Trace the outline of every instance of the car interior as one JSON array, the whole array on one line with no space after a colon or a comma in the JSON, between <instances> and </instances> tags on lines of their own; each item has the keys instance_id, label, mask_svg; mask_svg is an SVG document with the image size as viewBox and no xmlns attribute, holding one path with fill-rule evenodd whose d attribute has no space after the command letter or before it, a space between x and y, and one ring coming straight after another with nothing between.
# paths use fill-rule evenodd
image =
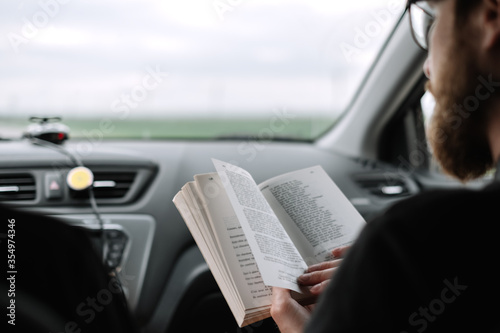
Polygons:
<instances>
[{"instance_id":1,"label":"car interior","mask_svg":"<svg viewBox=\"0 0 500 333\"><path fill-rule=\"evenodd\" d=\"M431 189L485 185L487 178L464 185L439 172L425 138L425 125L432 112L432 97L425 93L426 78L421 70L427 54L413 42L404 1L354 1L352 5L317 1L181 1L139 1L71 2L54 0L29 3L0 5L5 37L0 47L3 55L0 106L0 202L7 206L52 217L93 232L96 249L102 246L101 229L107 244L105 263L119 274L130 310L143 333L196 332L269 332L277 330L271 318L239 329L208 267L172 199L182 186L197 174L213 172L212 157L238 165L249 171L257 183L277 175L320 164L368 223L394 203ZM69 186L68 173L78 166L93 172L92 192Z\"/></svg>"}]
</instances>

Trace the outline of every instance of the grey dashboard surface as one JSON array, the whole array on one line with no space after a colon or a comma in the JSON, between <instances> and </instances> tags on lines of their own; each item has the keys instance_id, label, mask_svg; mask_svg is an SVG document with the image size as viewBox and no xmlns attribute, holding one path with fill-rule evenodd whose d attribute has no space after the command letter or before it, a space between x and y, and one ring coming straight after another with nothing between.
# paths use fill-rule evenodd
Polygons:
<instances>
[{"instance_id":1,"label":"grey dashboard surface","mask_svg":"<svg viewBox=\"0 0 500 333\"><path fill-rule=\"evenodd\" d=\"M415 182L402 170L383 164L341 155L320 149L312 143L288 142L220 141L104 141L83 153L79 152L81 142L71 141L65 144L65 149L78 155L87 167L110 174L131 170L138 175L129 187L136 193L126 195L123 201L97 198L99 213L109 216L145 216L153 231L151 244L134 244L150 249L150 253L141 253L142 258L147 258L147 266L137 290L141 291L140 296L134 303L133 310L140 323L145 324L152 318L159 303L169 289L169 280L175 270L176 264L185 251L191 251L194 242L181 217L172 202L174 196L186 182L191 181L195 174L213 172L212 157L241 166L251 173L257 183L280 174L320 164L367 221L392 203L419 191ZM0 182L3 176L22 173L33 175L36 189L35 200L6 202L42 214L59 216L65 219L92 214L88 200L72 197L69 189L64 189L65 193L61 199L47 201L44 174L59 172L62 178L73 165L67 156L51 149L33 145L27 141L0 142ZM382 189L387 186L393 191L386 194Z\"/></svg>"}]
</instances>

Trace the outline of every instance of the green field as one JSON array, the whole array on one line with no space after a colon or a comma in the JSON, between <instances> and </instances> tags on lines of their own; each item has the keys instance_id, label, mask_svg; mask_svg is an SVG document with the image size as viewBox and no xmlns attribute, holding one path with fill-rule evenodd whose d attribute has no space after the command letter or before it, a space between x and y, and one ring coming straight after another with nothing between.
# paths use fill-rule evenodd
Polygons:
<instances>
[{"instance_id":1,"label":"green field","mask_svg":"<svg viewBox=\"0 0 500 333\"><path fill-rule=\"evenodd\" d=\"M203 119L196 118L184 119L142 119L138 120L100 119L69 119L61 121L70 128L70 138L101 137L105 139L122 138L147 139L207 139L236 137L237 138L251 138L265 140L279 139L283 138L297 140L313 140L322 134L333 125L334 120L327 118L307 118L279 119L273 118ZM31 123L27 120L19 119L0 119L0 138L19 138Z\"/></svg>"}]
</instances>

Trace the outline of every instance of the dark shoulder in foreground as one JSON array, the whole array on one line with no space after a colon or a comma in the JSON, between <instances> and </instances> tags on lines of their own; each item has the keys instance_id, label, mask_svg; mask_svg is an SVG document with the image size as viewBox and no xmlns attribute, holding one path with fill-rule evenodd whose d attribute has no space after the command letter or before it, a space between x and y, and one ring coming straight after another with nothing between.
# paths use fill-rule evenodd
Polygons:
<instances>
[{"instance_id":1,"label":"dark shoulder in foreground","mask_svg":"<svg viewBox=\"0 0 500 333\"><path fill-rule=\"evenodd\" d=\"M136 325L127 307L122 290L117 280L107 274L96 252L92 246L89 236L84 229L74 227L60 221L36 214L26 213L0 205L1 228L0 233L0 250L6 256L11 254L11 261L3 260L0 266L10 279L3 279L0 283L0 301L4 309L9 306L6 324L10 332L137 332Z\"/></svg>"}]
</instances>

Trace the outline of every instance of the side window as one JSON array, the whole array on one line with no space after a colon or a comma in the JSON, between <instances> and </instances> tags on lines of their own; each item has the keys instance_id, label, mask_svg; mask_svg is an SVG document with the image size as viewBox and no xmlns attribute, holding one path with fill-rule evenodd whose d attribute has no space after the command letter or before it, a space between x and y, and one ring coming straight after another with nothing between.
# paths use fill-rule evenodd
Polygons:
<instances>
[{"instance_id":1,"label":"side window","mask_svg":"<svg viewBox=\"0 0 500 333\"><path fill-rule=\"evenodd\" d=\"M430 93L426 91L420 100L420 105L424 119L424 123L427 128L427 126L434 111L435 103L434 97Z\"/></svg>"},{"instance_id":2,"label":"side window","mask_svg":"<svg viewBox=\"0 0 500 333\"><path fill-rule=\"evenodd\" d=\"M426 91L423 95L420 100L420 107L423 119L424 133L427 128L431 118L434 112L435 104L435 100L430 92ZM429 156L428 160L429 162L428 166L430 171L438 172L441 173L440 167L436 160L432 154L431 148L427 144L428 148L428 152Z\"/></svg>"},{"instance_id":3,"label":"side window","mask_svg":"<svg viewBox=\"0 0 500 333\"><path fill-rule=\"evenodd\" d=\"M391 164L401 171L407 173L411 174L418 171L427 170L433 165L432 160L432 155L430 152L425 134L425 126L428 119L432 112L429 114L433 107L426 104L424 112L423 101L428 102L424 91L424 81L421 81L415 88L403 104L398 112L392 118L388 123L383 130L379 146L378 155L381 160Z\"/></svg>"}]
</instances>

